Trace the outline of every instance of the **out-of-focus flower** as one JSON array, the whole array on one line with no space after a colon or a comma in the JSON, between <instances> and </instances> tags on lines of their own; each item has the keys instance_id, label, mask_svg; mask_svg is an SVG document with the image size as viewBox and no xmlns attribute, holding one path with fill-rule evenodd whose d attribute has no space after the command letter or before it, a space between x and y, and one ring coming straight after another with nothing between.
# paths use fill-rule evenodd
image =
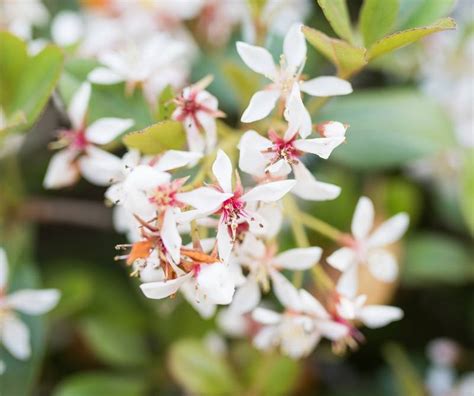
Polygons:
<instances>
[{"instance_id":1,"label":"out-of-focus flower","mask_svg":"<svg viewBox=\"0 0 474 396\"><path fill-rule=\"evenodd\" d=\"M61 188L74 184L81 174L91 183L99 185L107 185L118 176L121 163L119 158L97 147L97 145L103 145L109 143L132 126L134 122L132 119L108 118L102 118L87 126L87 113L91 91L90 83L83 83L74 96L68 109L68 113L71 123L71 129L60 131L59 139L51 146L62 149L52 157L47 170L43 184L45 188Z\"/></svg>"},{"instance_id":2,"label":"out-of-focus flower","mask_svg":"<svg viewBox=\"0 0 474 396\"><path fill-rule=\"evenodd\" d=\"M263 325L253 340L254 344L257 348L267 350L279 346L283 353L295 359L307 356L316 346L322 337L337 341L347 336L349 329L346 325L334 321L324 307L313 296L303 289L297 290L281 273L275 273L273 280L274 291L278 299L286 309L282 314L263 308L256 308L252 315L253 319Z\"/></svg>"},{"instance_id":3,"label":"out-of-focus flower","mask_svg":"<svg viewBox=\"0 0 474 396\"><path fill-rule=\"evenodd\" d=\"M178 194L177 199L188 204L196 209L196 214L203 216L218 214L220 218L217 233L217 240L219 256L223 261L227 261L235 241L237 226L242 223L248 223L250 227L261 228L265 227L264 220L256 212L252 212L248 207L248 203L257 201L262 202L274 202L279 200L296 185L294 180L286 180L267 183L258 185L245 193L241 183L237 180L234 189L232 185L232 164L229 158L223 151L219 150L215 161L212 166L212 170L218 185L198 188L192 191Z\"/></svg>"},{"instance_id":4,"label":"out-of-focus flower","mask_svg":"<svg viewBox=\"0 0 474 396\"><path fill-rule=\"evenodd\" d=\"M302 24L298 23L291 27L285 37L282 54L279 66L275 65L272 55L264 48L241 42L237 42L237 50L241 58L249 68L271 80L271 84L253 95L248 106L241 117L242 122L253 122L264 118L270 114L280 99L285 106L289 95L294 90L296 95L302 91L313 96L331 96L348 94L352 92L352 88L349 82L333 76L323 76L306 81L301 81L301 73L306 60L306 42L301 29ZM310 115L303 105L301 116L310 121ZM305 129L299 132L304 137L311 132Z\"/></svg>"},{"instance_id":5,"label":"out-of-focus flower","mask_svg":"<svg viewBox=\"0 0 474 396\"><path fill-rule=\"evenodd\" d=\"M371 232L374 224L374 209L372 201L366 197L360 197L354 213L351 227L353 235L345 237L341 243L345 246L337 250L327 258L327 262L332 266L342 272L339 289L349 294L353 294L357 291L358 279L358 264L366 264L374 277L385 282L391 282L396 279L398 272L398 266L395 257L384 247L399 240L406 231L409 224L409 216L405 213L400 213L387 220Z\"/></svg>"},{"instance_id":6,"label":"out-of-focus flower","mask_svg":"<svg viewBox=\"0 0 474 396\"><path fill-rule=\"evenodd\" d=\"M31 356L30 333L28 328L19 318L14 311L29 315L38 315L46 313L55 307L59 300L60 296L60 292L55 289L46 289L40 290L26 289L12 292L11 294L6 294L6 290L8 277L8 263L6 254L4 250L0 247L0 341L13 356L18 359L25 360Z\"/></svg>"},{"instance_id":7,"label":"out-of-focus flower","mask_svg":"<svg viewBox=\"0 0 474 396\"><path fill-rule=\"evenodd\" d=\"M54 42L59 45L65 47L78 43L82 38L85 32L85 27L84 22L78 13L71 11L60 11L54 18L51 25L51 36Z\"/></svg>"},{"instance_id":8,"label":"out-of-focus flower","mask_svg":"<svg viewBox=\"0 0 474 396\"><path fill-rule=\"evenodd\" d=\"M215 147L217 138L215 118L224 117L224 113L218 110L218 100L204 89L213 81L209 78L204 78L203 80L184 89L175 101L177 106L172 115L172 119L182 122L186 131L188 146L191 151L201 153L205 151L209 152ZM201 130L205 136L203 139Z\"/></svg>"},{"instance_id":9,"label":"out-of-focus flower","mask_svg":"<svg viewBox=\"0 0 474 396\"><path fill-rule=\"evenodd\" d=\"M260 179L265 178L283 178L293 171L297 184L292 190L293 193L304 199L321 201L336 198L340 193L340 188L334 185L317 181L301 161L301 157L306 153L314 154L322 158L327 159L333 150L345 141L346 126L338 122L328 122L320 125L318 129L323 137L310 139L297 139L297 134L303 130L299 111L303 106L299 93L293 93L288 100L288 106L286 114L288 122L288 128L283 137L279 136L275 131L269 130L269 140L254 131L248 131L242 136L239 146L240 151L239 166L241 170Z\"/></svg>"},{"instance_id":10,"label":"out-of-focus flower","mask_svg":"<svg viewBox=\"0 0 474 396\"><path fill-rule=\"evenodd\" d=\"M23 39L28 40L32 38L32 33L33 27L42 25L46 23L49 17L46 7L42 4L41 0L2 0L0 3L0 28L5 28Z\"/></svg>"}]
</instances>

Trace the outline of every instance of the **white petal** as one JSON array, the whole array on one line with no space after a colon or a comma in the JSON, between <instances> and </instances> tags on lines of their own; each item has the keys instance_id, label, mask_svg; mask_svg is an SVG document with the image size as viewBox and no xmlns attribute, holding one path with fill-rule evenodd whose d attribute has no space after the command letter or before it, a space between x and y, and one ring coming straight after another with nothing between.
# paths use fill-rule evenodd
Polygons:
<instances>
[{"instance_id":1,"label":"white petal","mask_svg":"<svg viewBox=\"0 0 474 396\"><path fill-rule=\"evenodd\" d=\"M241 287L236 290L230 309L235 312L239 314L243 314L251 311L259 304L261 297L260 289L258 283L252 279L248 279Z\"/></svg>"},{"instance_id":2,"label":"white petal","mask_svg":"<svg viewBox=\"0 0 474 396\"><path fill-rule=\"evenodd\" d=\"M268 325L276 324L280 322L281 320L281 314L278 313L271 310L259 307L252 312L252 318L256 321L263 324Z\"/></svg>"},{"instance_id":3,"label":"white petal","mask_svg":"<svg viewBox=\"0 0 474 396\"><path fill-rule=\"evenodd\" d=\"M294 135L298 133L304 138L311 134L312 130L312 123L310 115L303 103L299 89L298 84L294 84L285 106L284 117L288 122L288 128L285 134L285 140L290 140Z\"/></svg>"},{"instance_id":4,"label":"white petal","mask_svg":"<svg viewBox=\"0 0 474 396\"><path fill-rule=\"evenodd\" d=\"M232 193L232 164L229 158L225 152L219 149L215 160L212 166L212 171L217 180L218 183L221 187L225 193Z\"/></svg>"},{"instance_id":5,"label":"white petal","mask_svg":"<svg viewBox=\"0 0 474 396\"><path fill-rule=\"evenodd\" d=\"M400 308L391 306L377 305L370 305L362 308L359 312L357 316L367 327L372 328L377 328L385 326L394 321L399 320L403 317L403 312Z\"/></svg>"},{"instance_id":6,"label":"white petal","mask_svg":"<svg viewBox=\"0 0 474 396\"><path fill-rule=\"evenodd\" d=\"M289 309L297 311L301 311L301 302L298 290L292 284L287 278L277 271L272 271L270 275L272 280L273 291L278 299L282 305Z\"/></svg>"},{"instance_id":7,"label":"white petal","mask_svg":"<svg viewBox=\"0 0 474 396\"><path fill-rule=\"evenodd\" d=\"M351 227L352 233L357 240L362 240L366 238L369 232L373 226L374 216L374 209L372 201L366 197L361 197L358 202L353 216Z\"/></svg>"},{"instance_id":8,"label":"white petal","mask_svg":"<svg viewBox=\"0 0 474 396\"><path fill-rule=\"evenodd\" d=\"M258 185L242 196L241 199L247 202L257 201L266 202L274 202L279 200L295 186L296 182L293 180L283 180L281 181L272 182Z\"/></svg>"},{"instance_id":9,"label":"white petal","mask_svg":"<svg viewBox=\"0 0 474 396\"><path fill-rule=\"evenodd\" d=\"M216 310L216 305L211 303L207 301L202 301L197 299L196 287L194 282L185 282L180 289L180 290L184 297L199 314L203 319L207 319L211 318L214 314Z\"/></svg>"},{"instance_id":10,"label":"white petal","mask_svg":"<svg viewBox=\"0 0 474 396\"><path fill-rule=\"evenodd\" d=\"M68 114L72 125L74 129L78 129L84 126L88 106L91 93L91 87L90 83L86 82L81 85L72 98L68 110Z\"/></svg>"},{"instance_id":11,"label":"white petal","mask_svg":"<svg viewBox=\"0 0 474 396\"><path fill-rule=\"evenodd\" d=\"M354 320L356 316L356 310L357 308L353 301L343 296L340 296L339 301L339 302L336 307L337 311L338 314L343 318L349 320Z\"/></svg>"},{"instance_id":12,"label":"white petal","mask_svg":"<svg viewBox=\"0 0 474 396\"><path fill-rule=\"evenodd\" d=\"M264 48L247 44L239 41L236 44L237 51L240 56L246 65L250 68L256 72L265 76L270 79L273 79L276 74L276 69L274 61L270 53Z\"/></svg>"},{"instance_id":13,"label":"white petal","mask_svg":"<svg viewBox=\"0 0 474 396\"><path fill-rule=\"evenodd\" d=\"M280 91L272 89L266 89L268 90L257 91L252 97L248 106L245 110L241 118L241 122L248 123L260 120L266 117L274 108L278 99L280 96Z\"/></svg>"},{"instance_id":14,"label":"white petal","mask_svg":"<svg viewBox=\"0 0 474 396\"><path fill-rule=\"evenodd\" d=\"M55 289L51 289L35 290L25 289L20 291L15 292L7 297L6 300L7 305L18 311L31 315L38 315L49 311L57 305L60 297L60 292Z\"/></svg>"},{"instance_id":15,"label":"white petal","mask_svg":"<svg viewBox=\"0 0 474 396\"><path fill-rule=\"evenodd\" d=\"M215 263L213 264L209 264L201 265L201 268L196 278L196 284L199 292L205 296L208 302L215 304L226 305L231 304L235 289L235 284L229 272L228 266L223 263Z\"/></svg>"},{"instance_id":16,"label":"white petal","mask_svg":"<svg viewBox=\"0 0 474 396\"><path fill-rule=\"evenodd\" d=\"M197 118L201 126L205 133L206 146L207 152L211 152L215 148L217 141L217 129L215 117L214 117L206 112L201 111L197 113Z\"/></svg>"},{"instance_id":17,"label":"white petal","mask_svg":"<svg viewBox=\"0 0 474 396\"><path fill-rule=\"evenodd\" d=\"M211 212L218 209L222 203L234 195L230 193L224 193L213 188L205 187L201 187L196 189L189 192L181 193L176 194L176 199L193 207L200 210L205 211L209 211Z\"/></svg>"},{"instance_id":18,"label":"white petal","mask_svg":"<svg viewBox=\"0 0 474 396\"><path fill-rule=\"evenodd\" d=\"M272 176L277 177L282 177L286 176L291 173L292 168L291 167L288 163L288 161L284 159L281 159L269 166L265 169L265 171L270 173Z\"/></svg>"},{"instance_id":19,"label":"white petal","mask_svg":"<svg viewBox=\"0 0 474 396\"><path fill-rule=\"evenodd\" d=\"M297 182L295 186L292 190L293 193L303 199L317 201L331 200L337 198L341 191L340 187L335 185L318 181L303 164L300 160L297 164L293 164L293 171Z\"/></svg>"},{"instance_id":20,"label":"white petal","mask_svg":"<svg viewBox=\"0 0 474 396\"><path fill-rule=\"evenodd\" d=\"M193 276L192 272L172 280L163 281L157 282L145 283L140 285L141 290L147 298L154 299L160 299L165 298L177 292L181 286Z\"/></svg>"},{"instance_id":21,"label":"white petal","mask_svg":"<svg viewBox=\"0 0 474 396\"><path fill-rule=\"evenodd\" d=\"M329 138L344 137L347 130L348 126L340 122L336 121L328 121L318 125L318 130L321 134L323 136L327 138Z\"/></svg>"},{"instance_id":22,"label":"white petal","mask_svg":"<svg viewBox=\"0 0 474 396\"><path fill-rule=\"evenodd\" d=\"M306 313L316 317L320 319L329 319L330 317L329 313L326 310L316 298L304 289L300 289L299 291L302 307L302 311Z\"/></svg>"},{"instance_id":23,"label":"white petal","mask_svg":"<svg viewBox=\"0 0 474 396\"><path fill-rule=\"evenodd\" d=\"M276 267L292 270L306 270L317 264L321 257L322 253L322 249L318 247L311 247L309 248L297 248L286 251L276 256L272 262L272 264L278 266Z\"/></svg>"},{"instance_id":24,"label":"white petal","mask_svg":"<svg viewBox=\"0 0 474 396\"><path fill-rule=\"evenodd\" d=\"M84 25L82 19L78 13L70 11L60 11L55 17L52 22L51 27L51 35L54 42L61 46L69 46L78 42L81 38L84 32Z\"/></svg>"},{"instance_id":25,"label":"white petal","mask_svg":"<svg viewBox=\"0 0 474 396\"><path fill-rule=\"evenodd\" d=\"M234 337L238 337L238 338L246 336L248 329L248 324L246 318L231 309L221 309L217 317L217 323L219 328L223 330L225 334Z\"/></svg>"},{"instance_id":26,"label":"white petal","mask_svg":"<svg viewBox=\"0 0 474 396\"><path fill-rule=\"evenodd\" d=\"M290 28L287 33L285 37L283 46L283 50L287 64L295 70L299 68L305 61L306 55L306 41L301 29L303 25L300 23L294 23Z\"/></svg>"},{"instance_id":27,"label":"white petal","mask_svg":"<svg viewBox=\"0 0 474 396\"><path fill-rule=\"evenodd\" d=\"M393 243L397 241L401 238L408 228L409 222L409 216L405 213L399 213L386 221L379 226L371 235L368 239L368 245L371 247L375 247L384 246Z\"/></svg>"},{"instance_id":28,"label":"white petal","mask_svg":"<svg viewBox=\"0 0 474 396\"><path fill-rule=\"evenodd\" d=\"M300 83L301 90L309 95L323 97L329 96L344 95L352 93L352 88L351 84L347 81L336 77L330 76L322 76Z\"/></svg>"},{"instance_id":29,"label":"white petal","mask_svg":"<svg viewBox=\"0 0 474 396\"><path fill-rule=\"evenodd\" d=\"M314 154L324 159L328 158L334 149L345 141L345 137L329 137L325 138L305 139L295 140L294 145L297 149L305 152Z\"/></svg>"},{"instance_id":30,"label":"white petal","mask_svg":"<svg viewBox=\"0 0 474 396\"><path fill-rule=\"evenodd\" d=\"M230 234L229 233L228 226L222 221L220 221L217 232L217 242L219 257L224 263L228 260L234 244Z\"/></svg>"},{"instance_id":31,"label":"white petal","mask_svg":"<svg viewBox=\"0 0 474 396\"><path fill-rule=\"evenodd\" d=\"M275 342L278 334L278 329L273 326L268 326L262 328L256 335L253 340L253 344L256 349L263 350L268 350L275 346Z\"/></svg>"},{"instance_id":32,"label":"white petal","mask_svg":"<svg viewBox=\"0 0 474 396\"><path fill-rule=\"evenodd\" d=\"M349 327L343 324L334 321L328 320L324 320L322 321L316 321L315 325L317 329L322 335L330 340L336 341L347 336L349 332Z\"/></svg>"},{"instance_id":33,"label":"white petal","mask_svg":"<svg viewBox=\"0 0 474 396\"><path fill-rule=\"evenodd\" d=\"M28 327L16 317L12 314L7 314L2 320L2 326L0 329L0 339L7 350L16 358L21 360L25 360L30 357L31 353L30 340L30 335Z\"/></svg>"},{"instance_id":34,"label":"white petal","mask_svg":"<svg viewBox=\"0 0 474 396\"><path fill-rule=\"evenodd\" d=\"M202 157L202 153L197 152L193 152L173 150L168 150L161 156L158 162L154 167L156 169L162 171L166 171L182 167L194 163Z\"/></svg>"},{"instance_id":35,"label":"white petal","mask_svg":"<svg viewBox=\"0 0 474 396\"><path fill-rule=\"evenodd\" d=\"M5 292L5 287L7 283L8 277L8 261L6 253L4 249L0 247L0 291Z\"/></svg>"},{"instance_id":36,"label":"white petal","mask_svg":"<svg viewBox=\"0 0 474 396\"><path fill-rule=\"evenodd\" d=\"M86 155L81 156L78 161L78 166L83 177L91 183L100 186L106 186L111 184L115 180L119 179L121 176L122 164L121 159L112 154L93 146L89 146L86 151Z\"/></svg>"},{"instance_id":37,"label":"white petal","mask_svg":"<svg viewBox=\"0 0 474 396\"><path fill-rule=\"evenodd\" d=\"M87 77L90 82L101 85L107 85L119 83L124 81L124 77L108 68L104 67L99 67L94 69L89 73Z\"/></svg>"},{"instance_id":38,"label":"white petal","mask_svg":"<svg viewBox=\"0 0 474 396\"><path fill-rule=\"evenodd\" d=\"M345 271L341 275L337 283L337 291L341 294L349 298L353 298L356 294L358 289L358 265L352 265Z\"/></svg>"},{"instance_id":39,"label":"white petal","mask_svg":"<svg viewBox=\"0 0 474 396\"><path fill-rule=\"evenodd\" d=\"M252 130L249 130L243 135L239 143L240 156L239 157L239 167L242 171L255 176L260 177L264 175L268 162L267 158L261 153L272 146L272 142L268 139L264 137Z\"/></svg>"},{"instance_id":40,"label":"white petal","mask_svg":"<svg viewBox=\"0 0 474 396\"><path fill-rule=\"evenodd\" d=\"M75 183L79 177L79 172L78 167L73 164L73 161L78 154L72 150L64 149L53 155L49 163L43 183L44 188L51 189L56 189L69 186Z\"/></svg>"},{"instance_id":41,"label":"white petal","mask_svg":"<svg viewBox=\"0 0 474 396\"><path fill-rule=\"evenodd\" d=\"M389 252L385 250L381 249L377 249L369 252L368 259L369 270L374 277L384 282L392 282L396 280L398 273L398 266L395 257Z\"/></svg>"},{"instance_id":42,"label":"white petal","mask_svg":"<svg viewBox=\"0 0 474 396\"><path fill-rule=\"evenodd\" d=\"M86 136L89 141L93 143L101 145L106 144L112 141L117 137L123 133L132 126L133 126L134 122L132 119L110 118L101 118L89 126L86 130Z\"/></svg>"},{"instance_id":43,"label":"white petal","mask_svg":"<svg viewBox=\"0 0 474 396\"><path fill-rule=\"evenodd\" d=\"M328 264L342 272L346 271L349 267L355 264L356 258L356 253L351 249L347 247L343 247L333 252L326 260Z\"/></svg>"},{"instance_id":44,"label":"white petal","mask_svg":"<svg viewBox=\"0 0 474 396\"><path fill-rule=\"evenodd\" d=\"M160 234L164 245L171 257L175 264L179 264L180 260L180 251L182 242L181 237L177 229L176 221L173 209L168 208L165 212L161 232Z\"/></svg>"}]
</instances>

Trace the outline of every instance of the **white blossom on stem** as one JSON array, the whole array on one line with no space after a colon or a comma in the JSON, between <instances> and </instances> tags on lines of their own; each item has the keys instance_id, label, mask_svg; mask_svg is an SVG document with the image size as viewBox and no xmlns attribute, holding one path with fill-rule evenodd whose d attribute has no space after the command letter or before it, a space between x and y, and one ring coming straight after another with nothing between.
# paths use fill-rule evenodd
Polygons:
<instances>
[{"instance_id":1,"label":"white blossom on stem","mask_svg":"<svg viewBox=\"0 0 474 396\"><path fill-rule=\"evenodd\" d=\"M361 197L356 207L352 221L352 236L348 235L340 242L345 246L332 253L327 259L328 264L342 272L339 288L345 290L351 294L357 292L358 278L358 264L366 264L369 270L374 277L384 282L393 282L398 274L398 267L395 256L384 247L398 241L407 230L409 223L409 216L405 213L400 213L387 220L371 232L374 225L374 209L372 201L366 197Z\"/></svg>"},{"instance_id":2,"label":"white blossom on stem","mask_svg":"<svg viewBox=\"0 0 474 396\"><path fill-rule=\"evenodd\" d=\"M67 112L71 122L71 129L60 130L59 139L52 146L62 149L52 157L47 170L43 184L45 188L61 188L74 184L81 174L91 183L103 186L107 185L117 177L117 171L120 167L120 159L104 150L100 149L98 146L106 144L112 141L131 127L134 123L133 119L110 118L102 118L89 125L87 123L87 113L91 91L90 83L83 83L73 97Z\"/></svg>"},{"instance_id":3,"label":"white blossom on stem","mask_svg":"<svg viewBox=\"0 0 474 396\"><path fill-rule=\"evenodd\" d=\"M15 291L7 295L8 267L6 252L0 247L0 341L9 352L16 358L21 360L25 360L29 358L31 354L30 337L30 331L26 325L15 312L16 311L28 315L39 315L48 312L56 306L60 297L60 292L55 289L47 289L39 290L27 289Z\"/></svg>"}]
</instances>

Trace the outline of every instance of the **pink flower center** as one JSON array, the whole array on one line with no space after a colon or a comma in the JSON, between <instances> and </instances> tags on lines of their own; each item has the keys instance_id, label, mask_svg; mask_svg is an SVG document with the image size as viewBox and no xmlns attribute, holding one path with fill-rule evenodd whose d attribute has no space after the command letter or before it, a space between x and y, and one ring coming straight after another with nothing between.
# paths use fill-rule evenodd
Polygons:
<instances>
[{"instance_id":1,"label":"pink flower center","mask_svg":"<svg viewBox=\"0 0 474 396\"><path fill-rule=\"evenodd\" d=\"M168 183L160 185L156 188L155 193L150 199L150 202L156 205L159 209L163 210L169 207L175 207L182 208L186 205L176 199L176 195L184 182L182 178Z\"/></svg>"},{"instance_id":2,"label":"pink flower center","mask_svg":"<svg viewBox=\"0 0 474 396\"><path fill-rule=\"evenodd\" d=\"M273 142L273 146L268 151L274 154L271 163L273 164L282 159L291 164L297 161L302 154L294 145L294 141L296 140L296 135L288 141L281 137L274 131L270 130L268 133L269 139Z\"/></svg>"},{"instance_id":3,"label":"pink flower center","mask_svg":"<svg viewBox=\"0 0 474 396\"><path fill-rule=\"evenodd\" d=\"M60 139L64 139L68 147L77 151L84 151L89 144L90 144L86 137L85 130L86 129L82 128L77 130L67 130L61 131L60 135Z\"/></svg>"}]
</instances>

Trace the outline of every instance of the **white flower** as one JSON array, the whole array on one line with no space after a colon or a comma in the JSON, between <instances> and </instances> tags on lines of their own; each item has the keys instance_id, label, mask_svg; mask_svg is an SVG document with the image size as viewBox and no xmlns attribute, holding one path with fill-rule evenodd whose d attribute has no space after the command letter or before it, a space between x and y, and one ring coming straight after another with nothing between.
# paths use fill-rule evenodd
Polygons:
<instances>
[{"instance_id":1,"label":"white flower","mask_svg":"<svg viewBox=\"0 0 474 396\"><path fill-rule=\"evenodd\" d=\"M256 213L248 209L247 204L253 202L274 202L280 200L296 183L292 180L284 180L258 185L245 193L240 181L236 182L235 189L232 185L232 164L229 158L223 151L219 150L215 161L212 167L212 171L217 181L216 186L198 188L190 192L181 193L177 194L177 199L197 209L196 214L202 216L218 214L220 218L217 233L217 240L219 256L223 261L227 260L234 244L237 228L240 223L248 223L251 228L265 228L264 219Z\"/></svg>"},{"instance_id":2,"label":"white flower","mask_svg":"<svg viewBox=\"0 0 474 396\"><path fill-rule=\"evenodd\" d=\"M196 152L209 152L215 147L217 139L216 126L216 118L224 116L222 112L218 110L218 100L204 89L211 83L211 78L205 78L199 82L184 89L176 100L177 107L172 115L172 119L182 122L186 131L188 146L191 151ZM202 138L202 131L204 131L205 138Z\"/></svg>"},{"instance_id":3,"label":"white flower","mask_svg":"<svg viewBox=\"0 0 474 396\"><path fill-rule=\"evenodd\" d=\"M245 133L242 137L239 144L240 153L239 166L241 170L258 178L280 178L285 177L293 171L297 183L291 191L303 199L320 201L336 198L340 193L340 188L334 185L318 181L305 166L301 160L302 156L306 153L314 154L322 158L327 159L333 150L345 141L346 126L338 122L327 122L318 127L323 137L308 139L297 139L297 134L301 129L301 121L298 115L300 110L303 106L299 94L291 93L286 114L288 122L288 128L283 137L279 136L275 131L269 130L269 140L252 130Z\"/></svg>"},{"instance_id":4,"label":"white flower","mask_svg":"<svg viewBox=\"0 0 474 396\"><path fill-rule=\"evenodd\" d=\"M347 81L331 76L323 76L306 81L301 81L301 73L306 60L306 44L300 22L292 25L285 37L283 48L283 54L280 61L280 66L276 66L270 53L264 48L241 42L237 42L237 50L240 56L249 68L258 73L263 75L273 82L264 89L257 92L253 95L247 108L241 118L242 122L252 122L265 118L273 109L280 98L285 103L288 96L294 89L299 95L300 90L312 96L325 96L344 95L352 92L352 87ZM303 107L304 117L310 119L308 111ZM310 132L304 130L299 132L303 135Z\"/></svg>"},{"instance_id":5,"label":"white flower","mask_svg":"<svg viewBox=\"0 0 474 396\"><path fill-rule=\"evenodd\" d=\"M353 236L347 238L342 242L347 245L337 250L327 258L327 262L335 268L343 272L339 285L340 289L351 294L357 292L358 276L358 264L366 264L373 276L382 281L391 282L395 280L398 274L398 266L395 257L384 247L399 240L408 228L409 218L406 213L399 213L383 223L372 232L374 220L374 209L372 201L366 197L361 197L355 210L351 227Z\"/></svg>"},{"instance_id":6,"label":"white flower","mask_svg":"<svg viewBox=\"0 0 474 396\"><path fill-rule=\"evenodd\" d=\"M322 249L318 247L302 248L291 249L278 254L276 254L276 250L274 245L265 246L263 242L257 239L251 233L247 233L243 242L239 247L237 254L239 263L250 271L244 284L237 289L232 303L230 309L240 313L245 313L251 311L260 303L261 297L260 287L267 292L269 288L269 278L274 279L276 273L284 269L294 271L303 271L311 268L318 263L322 254Z\"/></svg>"},{"instance_id":7,"label":"white flower","mask_svg":"<svg viewBox=\"0 0 474 396\"><path fill-rule=\"evenodd\" d=\"M17 311L29 315L39 315L47 312L55 307L60 297L59 291L55 289L34 290L30 289L19 290L7 295L6 290L8 275L8 265L6 252L0 247L0 341L5 347L15 358L23 360L28 359L31 354L30 337L29 329L19 318L14 311Z\"/></svg>"},{"instance_id":8,"label":"white flower","mask_svg":"<svg viewBox=\"0 0 474 396\"><path fill-rule=\"evenodd\" d=\"M273 279L275 294L286 310L281 314L264 308L258 308L253 311L252 318L263 325L253 340L255 346L259 349L267 350L280 345L281 352L295 359L307 356L316 346L322 337L335 341L345 338L349 331L349 327L333 320L328 312L313 296L303 289L297 290L281 273L275 273Z\"/></svg>"},{"instance_id":9,"label":"white flower","mask_svg":"<svg viewBox=\"0 0 474 396\"><path fill-rule=\"evenodd\" d=\"M7 27L7 29L16 35L24 39L28 40L32 38L32 33L33 27L42 25L46 23L49 17L47 9L42 3L41 0L23 0L19 1L11 0L5 0L0 3L0 27Z\"/></svg>"},{"instance_id":10,"label":"white flower","mask_svg":"<svg viewBox=\"0 0 474 396\"><path fill-rule=\"evenodd\" d=\"M115 84L121 82L126 82L126 92L130 95L137 86L143 87L146 96L152 104L156 101L156 95L168 84L175 82L175 87L184 81L187 71L177 81L167 77L163 82L161 75L172 76L175 72L182 69L183 62L187 65L187 45L180 41L173 39L170 35L157 33L152 35L148 40L138 43L132 41L116 50L105 51L99 54L98 59L104 66L96 68L89 74L88 80L96 84Z\"/></svg>"},{"instance_id":11,"label":"white flower","mask_svg":"<svg viewBox=\"0 0 474 396\"><path fill-rule=\"evenodd\" d=\"M118 176L117 171L120 167L120 159L113 155L97 147L97 145L103 145L109 143L132 126L134 122L130 119L110 118L102 118L87 126L87 112L91 90L90 84L84 83L78 90L72 99L68 109L68 113L71 123L71 129L60 131L60 140L53 145L63 148L51 158L43 184L45 188L60 188L68 186L76 182L81 173L91 183L103 186L107 185Z\"/></svg>"},{"instance_id":12,"label":"white flower","mask_svg":"<svg viewBox=\"0 0 474 396\"><path fill-rule=\"evenodd\" d=\"M84 23L80 15L76 12L66 10L64 11L60 11L54 18L51 24L51 35L54 42L59 45L65 47L76 44L83 37L85 28Z\"/></svg>"}]
</instances>

